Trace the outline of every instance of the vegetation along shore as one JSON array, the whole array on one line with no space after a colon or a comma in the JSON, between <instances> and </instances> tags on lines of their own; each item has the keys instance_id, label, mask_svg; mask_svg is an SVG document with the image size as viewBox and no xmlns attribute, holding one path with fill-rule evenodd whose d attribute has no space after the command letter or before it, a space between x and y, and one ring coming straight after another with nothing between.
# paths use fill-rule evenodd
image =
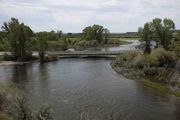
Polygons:
<instances>
[{"instance_id":1,"label":"vegetation along shore","mask_svg":"<svg viewBox=\"0 0 180 120\"><path fill-rule=\"evenodd\" d=\"M155 19L151 22L145 24L143 28L139 28L139 33L141 44L138 48L142 50L143 51L135 51L123 54L119 56L114 60L113 60L111 64L113 69L117 72L125 76L126 77L137 80L141 82L146 86L153 88L159 91L167 94L171 94L180 97L180 63L179 59L180 53L180 32L173 34L173 30L175 29L175 25L173 21L169 19L165 19L163 20L156 18L158 19ZM156 44L152 45L152 43L153 42Z\"/></svg>"}]
</instances>

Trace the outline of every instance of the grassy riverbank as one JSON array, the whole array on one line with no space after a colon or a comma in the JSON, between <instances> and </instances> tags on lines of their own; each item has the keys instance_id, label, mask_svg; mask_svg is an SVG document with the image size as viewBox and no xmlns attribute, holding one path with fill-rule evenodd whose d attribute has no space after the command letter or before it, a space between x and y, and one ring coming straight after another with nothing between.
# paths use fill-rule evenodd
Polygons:
<instances>
[{"instance_id":1,"label":"grassy riverbank","mask_svg":"<svg viewBox=\"0 0 180 120\"><path fill-rule=\"evenodd\" d=\"M6 52L5 54L1 54L0 57L0 65L13 65L18 64L16 65L21 64L23 64L36 62L40 62L40 60L38 56L36 55L31 55L30 58L29 56L27 60L23 62L17 61L17 59L15 59L15 57L10 53L7 54ZM58 60L58 56L54 55L48 55L44 57L44 62L50 62L57 61Z\"/></svg>"},{"instance_id":2,"label":"grassy riverbank","mask_svg":"<svg viewBox=\"0 0 180 120\"><path fill-rule=\"evenodd\" d=\"M118 73L123 75L126 77L136 80L140 82L144 85L148 87L152 88L160 92L173 95L180 97L180 82L179 78L180 76L178 72L177 73L177 74L174 79L174 72L176 72L176 64L175 62L177 59L173 53L166 51L162 49L156 49L158 50L154 50L151 55L143 55L142 53L138 52L130 52L119 56L114 60L113 60L111 64L113 69ZM172 79L173 77L173 81Z\"/></svg>"}]
</instances>

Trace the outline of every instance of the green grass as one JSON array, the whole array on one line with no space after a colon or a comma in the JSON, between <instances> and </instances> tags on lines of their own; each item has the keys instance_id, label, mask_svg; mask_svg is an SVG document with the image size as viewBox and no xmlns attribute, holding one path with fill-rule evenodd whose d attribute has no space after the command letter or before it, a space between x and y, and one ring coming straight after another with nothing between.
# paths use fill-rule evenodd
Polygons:
<instances>
[{"instance_id":1,"label":"green grass","mask_svg":"<svg viewBox=\"0 0 180 120\"><path fill-rule=\"evenodd\" d=\"M176 96L179 97L180 97L180 92L176 91L173 91L168 88L165 84L161 83L153 82L149 80L142 80L142 84L145 86L149 87L158 91L162 93L163 93Z\"/></svg>"},{"instance_id":2,"label":"green grass","mask_svg":"<svg viewBox=\"0 0 180 120\"><path fill-rule=\"evenodd\" d=\"M142 80L143 85L154 89L160 92L167 93L168 93L169 89L164 85L161 83L162 84L158 83L157 83L147 80Z\"/></svg>"}]
</instances>

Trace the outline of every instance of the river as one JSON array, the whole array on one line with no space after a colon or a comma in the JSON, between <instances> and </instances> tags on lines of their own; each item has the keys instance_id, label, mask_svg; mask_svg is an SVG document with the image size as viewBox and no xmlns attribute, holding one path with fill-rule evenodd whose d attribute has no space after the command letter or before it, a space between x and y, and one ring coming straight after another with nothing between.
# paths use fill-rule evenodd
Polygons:
<instances>
[{"instance_id":1,"label":"river","mask_svg":"<svg viewBox=\"0 0 180 120\"><path fill-rule=\"evenodd\" d=\"M110 60L103 58L70 58L66 59L60 59L59 61L43 64L35 63L19 65L0 66L0 83L7 84L12 83L16 83L18 87L25 92L32 105L32 109L36 109L45 104L52 105L53 109L60 120L180 120L180 99L176 97L162 94L152 89L145 87L139 83L133 80L128 79L118 74L111 68L110 64Z\"/></svg>"}]
</instances>

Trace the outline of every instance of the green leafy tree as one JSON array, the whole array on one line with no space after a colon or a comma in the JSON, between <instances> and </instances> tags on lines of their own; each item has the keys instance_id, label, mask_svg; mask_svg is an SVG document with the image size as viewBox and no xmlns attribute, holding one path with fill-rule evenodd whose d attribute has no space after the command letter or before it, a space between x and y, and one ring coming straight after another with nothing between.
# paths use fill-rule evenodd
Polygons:
<instances>
[{"instance_id":1,"label":"green leafy tree","mask_svg":"<svg viewBox=\"0 0 180 120\"><path fill-rule=\"evenodd\" d=\"M93 30L91 26L89 26L84 29L83 30L83 37L84 39L89 41L95 39L94 35L93 34Z\"/></svg>"},{"instance_id":2,"label":"green leafy tree","mask_svg":"<svg viewBox=\"0 0 180 120\"><path fill-rule=\"evenodd\" d=\"M145 53L149 53L150 51L150 47L149 47L152 40L156 42L156 47L159 47L161 45L164 49L169 50L170 46L171 42L172 44L173 33L175 29L175 23L170 19L166 18L163 20L159 19L161 18L155 18L157 19L153 19L152 22L148 23L147 25L147 22L144 26L144 28L140 28L139 30L139 34L141 39L141 41L145 41L146 43L144 47L145 49Z\"/></svg>"},{"instance_id":3,"label":"green leafy tree","mask_svg":"<svg viewBox=\"0 0 180 120\"><path fill-rule=\"evenodd\" d=\"M37 35L36 36L38 40L38 44L39 48L38 46L39 50L37 51L39 51L39 55L40 61L41 63L45 62L45 50L47 49L47 45L48 33L46 32L40 32L35 34Z\"/></svg>"},{"instance_id":4,"label":"green leafy tree","mask_svg":"<svg viewBox=\"0 0 180 120\"><path fill-rule=\"evenodd\" d=\"M59 34L52 30L51 32L46 32L47 36L47 40L50 41L58 41L59 37Z\"/></svg>"},{"instance_id":5,"label":"green leafy tree","mask_svg":"<svg viewBox=\"0 0 180 120\"><path fill-rule=\"evenodd\" d=\"M33 33L29 26L24 25L24 23L19 23L18 19L14 18L11 18L11 21L7 22L6 21L2 27L3 31L7 33L7 36L10 44L11 50L18 61L25 61L29 53L30 53L29 48L30 47L28 43L29 42L31 41L31 36L32 38Z\"/></svg>"},{"instance_id":6,"label":"green leafy tree","mask_svg":"<svg viewBox=\"0 0 180 120\"><path fill-rule=\"evenodd\" d=\"M104 30L104 40L105 44L107 44L109 39L110 32L106 27Z\"/></svg>"},{"instance_id":7,"label":"green leafy tree","mask_svg":"<svg viewBox=\"0 0 180 120\"><path fill-rule=\"evenodd\" d=\"M146 23L144 26L144 28L139 28L139 30L138 30L141 40L143 43L143 47L144 53L150 54L151 52L151 42L153 33L152 32L151 27L152 27L150 23Z\"/></svg>"},{"instance_id":8,"label":"green leafy tree","mask_svg":"<svg viewBox=\"0 0 180 120\"><path fill-rule=\"evenodd\" d=\"M98 44L102 44L107 43L109 37L109 33L110 33L108 29L103 27L104 26L98 25L92 25L94 26L89 26L84 29L83 32L83 39L84 39L86 40L94 43L94 39Z\"/></svg>"},{"instance_id":9,"label":"green leafy tree","mask_svg":"<svg viewBox=\"0 0 180 120\"><path fill-rule=\"evenodd\" d=\"M61 38L63 34L64 33L60 30L57 31L58 38Z\"/></svg>"},{"instance_id":10,"label":"green leafy tree","mask_svg":"<svg viewBox=\"0 0 180 120\"><path fill-rule=\"evenodd\" d=\"M154 37L156 41L157 45L157 48L159 44L162 45L167 51L169 48L169 46L171 42L173 36L173 32L175 29L175 22L174 24L173 20L166 18L163 20L159 19L161 18L156 18L155 20L154 18L152 22Z\"/></svg>"},{"instance_id":11,"label":"green leafy tree","mask_svg":"<svg viewBox=\"0 0 180 120\"><path fill-rule=\"evenodd\" d=\"M96 38L94 39L98 41L98 43L102 43L103 41L103 33L104 29L103 26L98 25L94 25L92 26L93 32L93 36Z\"/></svg>"}]
</instances>

